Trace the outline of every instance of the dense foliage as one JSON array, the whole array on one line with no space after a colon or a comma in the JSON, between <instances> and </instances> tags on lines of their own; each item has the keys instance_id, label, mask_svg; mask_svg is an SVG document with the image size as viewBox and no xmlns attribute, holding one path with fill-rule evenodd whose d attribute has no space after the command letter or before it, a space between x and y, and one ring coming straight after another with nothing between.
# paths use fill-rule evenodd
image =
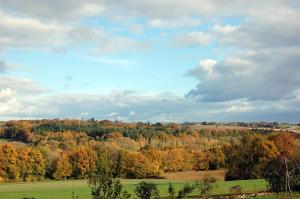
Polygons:
<instances>
[{"instance_id":1,"label":"dense foliage","mask_svg":"<svg viewBox=\"0 0 300 199\"><path fill-rule=\"evenodd\" d=\"M73 120L34 120L30 121L12 121L0 124L0 134L0 181L32 181L46 179L67 179L86 178L97 171L99 162L105 157L112 177L139 178L161 178L164 172L211 170L222 168L227 168L226 180L241 179L265 178L269 181L271 190L281 190L286 189L288 180L290 189L297 189L300 183L299 166L300 159L299 146L296 141L298 139L296 134L285 132L273 132L267 133L255 132L247 128L237 126L233 127L210 125L163 123L152 124L148 123L129 123L91 120L87 121ZM281 175L285 175L284 180L278 180Z\"/></svg>"}]
</instances>

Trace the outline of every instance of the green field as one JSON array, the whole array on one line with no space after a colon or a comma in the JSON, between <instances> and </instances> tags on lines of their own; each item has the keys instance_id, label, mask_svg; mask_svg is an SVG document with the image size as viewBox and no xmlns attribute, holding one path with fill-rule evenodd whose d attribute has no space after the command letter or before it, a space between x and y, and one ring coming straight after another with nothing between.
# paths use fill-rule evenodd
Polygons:
<instances>
[{"instance_id":1,"label":"green field","mask_svg":"<svg viewBox=\"0 0 300 199\"><path fill-rule=\"evenodd\" d=\"M79 199L89 199L90 190L85 180L70 180L68 181L53 181L45 182L23 183L18 183L0 184L0 199L21 199L24 197L34 197L37 199L72 199L72 192L76 193L79 197ZM239 185L243 188L243 192L254 192L265 191L267 183L263 180L247 180L245 181L230 181L226 182L222 181L218 181L213 191L213 195L219 195L228 194L229 188L235 185ZM160 192L163 197L167 196L167 191L169 180L160 179L162 180L147 180L155 183L159 185ZM138 183L142 180L121 180L125 190L130 191L128 192L133 193L137 183ZM173 181L174 187L178 190L184 185L185 181ZM191 195L197 196L196 192Z\"/></svg>"}]
</instances>

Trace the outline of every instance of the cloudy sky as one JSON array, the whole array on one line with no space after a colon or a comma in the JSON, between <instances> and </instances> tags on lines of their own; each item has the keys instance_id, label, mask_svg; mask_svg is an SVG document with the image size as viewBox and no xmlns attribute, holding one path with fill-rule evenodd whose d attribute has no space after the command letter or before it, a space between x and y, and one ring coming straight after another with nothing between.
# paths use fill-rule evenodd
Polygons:
<instances>
[{"instance_id":1,"label":"cloudy sky","mask_svg":"<svg viewBox=\"0 0 300 199\"><path fill-rule=\"evenodd\" d=\"M177 122L190 121L279 121L300 122L300 0L159 0L42 0L0 0L0 120L40 118L89 118L131 121L173 121Z\"/></svg>"}]
</instances>

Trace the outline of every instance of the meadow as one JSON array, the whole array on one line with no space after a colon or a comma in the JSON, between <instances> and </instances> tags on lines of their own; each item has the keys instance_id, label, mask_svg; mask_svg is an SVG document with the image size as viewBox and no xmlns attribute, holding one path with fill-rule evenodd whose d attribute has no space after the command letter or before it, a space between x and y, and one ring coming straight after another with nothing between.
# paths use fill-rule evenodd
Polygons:
<instances>
[{"instance_id":1,"label":"meadow","mask_svg":"<svg viewBox=\"0 0 300 199\"><path fill-rule=\"evenodd\" d=\"M67 181L48 181L42 182L20 183L9 183L0 185L0 199L21 199L24 197L34 197L37 199L71 199L73 193L79 196L79 199L90 199L90 190L87 184L86 180L69 180ZM214 195L223 195L229 194L229 188L236 185L240 185L242 187L242 191L246 193L253 192L258 192L265 191L267 185L264 180L240 180L238 181L218 181L212 193ZM183 185L188 181L176 180L161 179L155 180L146 180L158 184L160 192L162 197L166 197L167 193L168 185L170 181L174 184L175 189L178 190L183 187ZM136 186L141 180L137 179L133 180L129 180L121 180L125 190L132 194L133 194ZM197 191L196 191L190 195L193 196L198 196ZM193 180L188 182L193 183Z\"/></svg>"}]
</instances>

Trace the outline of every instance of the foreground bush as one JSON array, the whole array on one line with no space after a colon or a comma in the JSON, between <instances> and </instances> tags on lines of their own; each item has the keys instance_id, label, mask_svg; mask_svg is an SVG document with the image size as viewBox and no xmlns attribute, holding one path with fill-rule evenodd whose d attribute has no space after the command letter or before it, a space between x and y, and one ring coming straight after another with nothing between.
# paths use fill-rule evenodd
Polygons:
<instances>
[{"instance_id":1,"label":"foreground bush","mask_svg":"<svg viewBox=\"0 0 300 199\"><path fill-rule=\"evenodd\" d=\"M125 199L130 198L130 194L126 193L128 192L123 192L122 197L121 195L122 189L122 185L119 179L117 179L113 178L107 159L103 158L102 160L98 162L97 169L96 171L89 174L88 183L91 188L91 195L93 199Z\"/></svg>"},{"instance_id":2,"label":"foreground bush","mask_svg":"<svg viewBox=\"0 0 300 199\"><path fill-rule=\"evenodd\" d=\"M212 190L216 181L217 180L213 177L206 177L201 180L196 182L196 186L200 193L200 197L201 196L206 199L207 198L209 198L210 193Z\"/></svg>"},{"instance_id":3,"label":"foreground bush","mask_svg":"<svg viewBox=\"0 0 300 199\"><path fill-rule=\"evenodd\" d=\"M160 197L159 190L156 184L149 182L142 182L138 184L135 191L137 198L142 199L159 199Z\"/></svg>"}]
</instances>

